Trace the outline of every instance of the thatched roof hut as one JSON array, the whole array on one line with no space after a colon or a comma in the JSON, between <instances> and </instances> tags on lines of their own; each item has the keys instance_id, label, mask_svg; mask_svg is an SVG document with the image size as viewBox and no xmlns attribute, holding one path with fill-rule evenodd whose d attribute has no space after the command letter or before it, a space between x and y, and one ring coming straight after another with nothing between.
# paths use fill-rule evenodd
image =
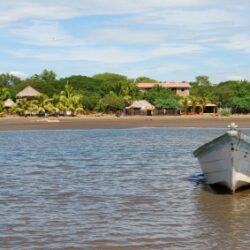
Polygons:
<instances>
[{"instance_id":1,"label":"thatched roof hut","mask_svg":"<svg viewBox=\"0 0 250 250\"><path fill-rule=\"evenodd\" d=\"M129 107L126 107L126 114L129 115L152 115L153 111L155 108L154 106L147 101L146 100L142 100L140 101L136 101L132 103Z\"/></svg>"},{"instance_id":2,"label":"thatched roof hut","mask_svg":"<svg viewBox=\"0 0 250 250\"><path fill-rule=\"evenodd\" d=\"M128 107L125 109L140 109L141 111L148 110L154 110L155 108L154 106L147 101L145 100L139 100L141 101L136 101L134 102Z\"/></svg>"},{"instance_id":3,"label":"thatched roof hut","mask_svg":"<svg viewBox=\"0 0 250 250\"><path fill-rule=\"evenodd\" d=\"M6 108L11 108L11 107L16 105L16 104L13 100L9 99L8 99L5 101L4 102L3 106Z\"/></svg>"},{"instance_id":4,"label":"thatched roof hut","mask_svg":"<svg viewBox=\"0 0 250 250\"><path fill-rule=\"evenodd\" d=\"M16 95L17 98L26 98L31 99L40 95L42 94L30 86L28 86L25 88Z\"/></svg>"}]
</instances>

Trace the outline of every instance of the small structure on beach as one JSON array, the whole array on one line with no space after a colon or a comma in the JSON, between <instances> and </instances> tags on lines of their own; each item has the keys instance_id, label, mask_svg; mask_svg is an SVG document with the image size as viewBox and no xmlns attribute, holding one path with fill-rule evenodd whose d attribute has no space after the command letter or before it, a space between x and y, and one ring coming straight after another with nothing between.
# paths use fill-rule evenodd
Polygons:
<instances>
[{"instance_id":1,"label":"small structure on beach","mask_svg":"<svg viewBox=\"0 0 250 250\"><path fill-rule=\"evenodd\" d=\"M218 113L218 108L216 104L211 103L207 103L204 108L203 114L204 113L215 113L213 114Z\"/></svg>"},{"instance_id":2,"label":"small structure on beach","mask_svg":"<svg viewBox=\"0 0 250 250\"><path fill-rule=\"evenodd\" d=\"M188 101L186 107L182 113L189 114L199 114L203 113L210 114L214 114L218 113L218 108L216 104L211 103L207 103L204 105L203 105L198 102L194 105L193 105L191 101Z\"/></svg>"},{"instance_id":3,"label":"small structure on beach","mask_svg":"<svg viewBox=\"0 0 250 250\"><path fill-rule=\"evenodd\" d=\"M42 94L30 86L28 86L25 88L16 95L16 96L18 99L22 99L25 98L31 100L29 99L33 99Z\"/></svg>"},{"instance_id":4,"label":"small structure on beach","mask_svg":"<svg viewBox=\"0 0 250 250\"><path fill-rule=\"evenodd\" d=\"M128 107L126 107L126 115L152 115L152 114L155 109L154 105L150 104L148 101L144 100L139 100L141 101L135 101Z\"/></svg>"},{"instance_id":5,"label":"small structure on beach","mask_svg":"<svg viewBox=\"0 0 250 250\"><path fill-rule=\"evenodd\" d=\"M12 99L8 99L4 101L3 106L3 107L8 109L9 108L14 107L12 106L16 106L16 104Z\"/></svg>"}]
</instances>

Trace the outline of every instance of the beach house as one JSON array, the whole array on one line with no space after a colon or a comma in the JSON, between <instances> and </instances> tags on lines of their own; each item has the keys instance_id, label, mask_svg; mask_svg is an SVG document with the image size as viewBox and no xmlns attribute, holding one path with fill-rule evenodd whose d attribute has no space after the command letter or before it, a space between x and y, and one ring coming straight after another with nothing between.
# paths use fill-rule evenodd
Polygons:
<instances>
[{"instance_id":1,"label":"beach house","mask_svg":"<svg viewBox=\"0 0 250 250\"><path fill-rule=\"evenodd\" d=\"M147 90L151 89L156 86L159 86L164 88L169 89L175 93L176 95L185 97L188 96L189 96L191 87L190 83L186 82L160 82L156 83L137 83L136 85L142 90Z\"/></svg>"}]
</instances>

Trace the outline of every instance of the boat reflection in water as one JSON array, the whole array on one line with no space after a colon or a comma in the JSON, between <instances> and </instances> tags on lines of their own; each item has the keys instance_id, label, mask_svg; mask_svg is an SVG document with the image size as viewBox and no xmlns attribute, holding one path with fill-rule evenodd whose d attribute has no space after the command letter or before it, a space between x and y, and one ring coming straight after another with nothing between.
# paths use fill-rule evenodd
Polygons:
<instances>
[{"instance_id":1,"label":"boat reflection in water","mask_svg":"<svg viewBox=\"0 0 250 250\"><path fill-rule=\"evenodd\" d=\"M196 194L197 200L195 213L203 223L206 223L206 227L197 226L200 231L198 238L204 240L204 245L211 247L206 249L248 249L250 242L250 227L249 229L250 219L249 215L250 207L250 190L246 189L238 192L233 196L230 194L216 194L199 189Z\"/></svg>"}]
</instances>

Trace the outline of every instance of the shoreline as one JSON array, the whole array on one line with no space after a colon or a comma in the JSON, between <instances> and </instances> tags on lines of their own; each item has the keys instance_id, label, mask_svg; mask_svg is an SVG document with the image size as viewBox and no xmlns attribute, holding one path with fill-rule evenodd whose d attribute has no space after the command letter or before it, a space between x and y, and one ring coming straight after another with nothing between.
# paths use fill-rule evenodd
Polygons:
<instances>
[{"instance_id":1,"label":"shoreline","mask_svg":"<svg viewBox=\"0 0 250 250\"><path fill-rule=\"evenodd\" d=\"M117 117L114 115L83 115L75 117L61 117L57 118L53 117L46 118L36 117L30 117L8 116L0 118L0 131L25 130L43 130L78 129L120 129L146 127L186 127L209 128L226 128L230 123L234 122L241 128L250 128L250 115L234 115L227 117L211 115L206 115L191 115L169 116L127 116Z\"/></svg>"}]
</instances>

